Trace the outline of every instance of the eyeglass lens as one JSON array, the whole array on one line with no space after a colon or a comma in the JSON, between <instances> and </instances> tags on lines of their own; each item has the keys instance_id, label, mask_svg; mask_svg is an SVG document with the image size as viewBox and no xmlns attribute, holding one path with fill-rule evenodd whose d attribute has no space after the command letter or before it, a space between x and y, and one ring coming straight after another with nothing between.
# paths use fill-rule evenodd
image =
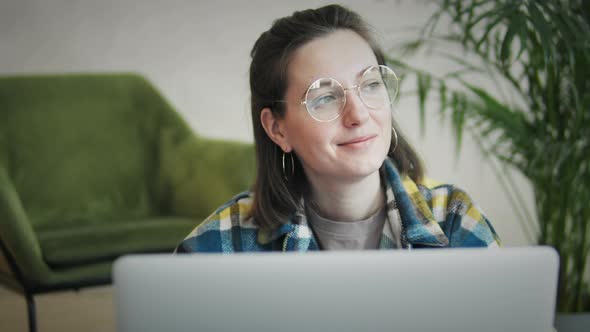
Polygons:
<instances>
[{"instance_id":1,"label":"eyeglass lens","mask_svg":"<svg viewBox=\"0 0 590 332\"><path fill-rule=\"evenodd\" d=\"M319 121L331 121L338 117L343 111L346 100L345 90L339 82L330 78L322 78L313 82L307 90L305 102L308 111L312 117ZM379 109L388 106L392 103L396 96L398 88L398 79L394 72L389 68L385 66L373 66L366 70L356 88L363 103L368 107L372 109Z\"/></svg>"}]
</instances>

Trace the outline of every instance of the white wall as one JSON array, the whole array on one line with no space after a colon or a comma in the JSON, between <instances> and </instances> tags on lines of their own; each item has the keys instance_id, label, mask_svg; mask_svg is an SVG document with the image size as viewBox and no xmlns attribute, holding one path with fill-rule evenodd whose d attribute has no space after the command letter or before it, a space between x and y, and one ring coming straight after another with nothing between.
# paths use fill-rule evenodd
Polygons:
<instances>
[{"instance_id":1,"label":"white wall","mask_svg":"<svg viewBox=\"0 0 590 332\"><path fill-rule=\"evenodd\" d=\"M202 135L252 142L252 135L250 127L248 81L249 51L257 37L268 28L275 18L291 14L295 10L321 6L329 1L300 0L296 1L262 0L241 1L137 0L70 1L64 0L0 0L0 74L72 72L137 71L147 76L182 114L196 131ZM398 121L426 162L429 176L441 181L453 183L466 189L487 213L507 246L527 244L518 219L489 165L467 137L459 158L455 159L454 141L449 127L440 123L436 104L428 112L427 133L423 138L419 133L418 108L414 97L407 96L398 103L396 113ZM408 26L418 26L427 19L432 10L424 1L404 1L386 0L358 1L340 1L364 16L380 33L383 46L391 47L403 37ZM525 194L526 206L532 211L532 196L529 185L517 175L514 179ZM436 68L437 61L416 58L411 61L418 67Z\"/></svg>"}]
</instances>

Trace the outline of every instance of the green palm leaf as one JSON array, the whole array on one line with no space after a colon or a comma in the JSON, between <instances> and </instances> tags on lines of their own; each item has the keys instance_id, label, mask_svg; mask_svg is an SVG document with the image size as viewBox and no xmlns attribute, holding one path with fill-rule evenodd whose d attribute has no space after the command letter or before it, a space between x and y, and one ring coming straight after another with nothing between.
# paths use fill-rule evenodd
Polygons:
<instances>
[{"instance_id":1,"label":"green palm leaf","mask_svg":"<svg viewBox=\"0 0 590 332\"><path fill-rule=\"evenodd\" d=\"M525 225L528 234L537 233L537 243L553 245L560 252L561 260L558 309L562 311L590 310L590 289L583 275L590 248L590 131L590 5L580 0L480 0L444 0L428 21L416 39L404 43L402 56L389 55L388 61L416 77L421 131L425 131L425 120L430 99L436 97L440 105L440 114L452 120L458 154L466 130L474 135L474 139L483 151L502 163L519 171L530 180L535 192L538 234L530 224ZM439 76L418 69L400 59L411 59L411 54L426 51L449 60L455 69ZM460 45L462 50L460 54L438 51L439 45ZM501 93L499 98L482 85L481 81L493 82ZM440 28L443 17L449 18L452 29ZM524 220L530 220L530 213L519 211ZM445 35L436 34L436 31L454 31ZM519 191L504 185L512 194ZM498 177L504 177L505 172L497 171ZM522 197L516 197L514 201L522 201Z\"/></svg>"}]
</instances>

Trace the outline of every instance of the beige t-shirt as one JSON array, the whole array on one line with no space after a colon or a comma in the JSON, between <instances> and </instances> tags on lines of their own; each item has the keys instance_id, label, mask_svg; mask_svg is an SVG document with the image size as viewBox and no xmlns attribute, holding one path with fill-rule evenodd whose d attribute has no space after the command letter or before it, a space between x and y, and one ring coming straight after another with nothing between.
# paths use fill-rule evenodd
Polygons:
<instances>
[{"instance_id":1,"label":"beige t-shirt","mask_svg":"<svg viewBox=\"0 0 590 332\"><path fill-rule=\"evenodd\" d=\"M321 216L313 209L308 207L306 213L311 227L315 234L322 250L347 250L370 249L378 249L386 216L386 209L383 207L370 217L364 220L349 222L340 222L327 219Z\"/></svg>"}]
</instances>

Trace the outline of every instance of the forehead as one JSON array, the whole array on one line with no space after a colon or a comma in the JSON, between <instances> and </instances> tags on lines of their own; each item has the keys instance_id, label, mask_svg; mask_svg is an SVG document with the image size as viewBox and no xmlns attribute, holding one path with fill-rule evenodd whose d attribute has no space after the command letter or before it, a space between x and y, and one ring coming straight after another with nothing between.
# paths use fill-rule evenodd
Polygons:
<instances>
[{"instance_id":1,"label":"forehead","mask_svg":"<svg viewBox=\"0 0 590 332\"><path fill-rule=\"evenodd\" d=\"M315 80L322 77L334 78L346 86L353 85L367 67L378 64L372 49L366 41L358 34L350 30L337 30L326 35L315 39L305 44L294 52L288 67L289 86L289 90L293 89L297 90L306 89L309 84Z\"/></svg>"}]
</instances>

